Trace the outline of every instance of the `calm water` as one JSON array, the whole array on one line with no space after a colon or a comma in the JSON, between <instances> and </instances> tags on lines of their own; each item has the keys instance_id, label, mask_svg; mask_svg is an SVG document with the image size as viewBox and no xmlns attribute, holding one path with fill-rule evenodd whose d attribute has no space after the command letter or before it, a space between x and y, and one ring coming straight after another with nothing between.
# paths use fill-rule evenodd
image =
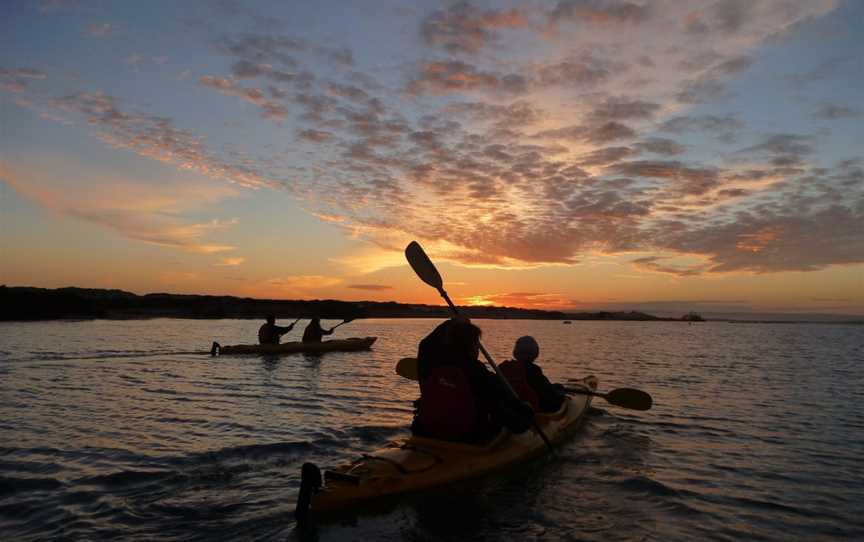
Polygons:
<instances>
[{"instance_id":1,"label":"calm water","mask_svg":"<svg viewBox=\"0 0 864 542\"><path fill-rule=\"evenodd\" d=\"M864 327L844 325L755 325L710 323L688 326L680 323L480 321L486 346L500 360L520 334L532 334L539 340L544 368L554 380L598 374L602 388L638 387L652 393L656 407L645 413L623 410L597 400L580 433L560 448L556 457L536 460L518 471L439 494L407 498L393 508L318 527L319 540L428 539L712 540L796 540L864 539ZM365 320L341 327L336 336L379 336L373 351L308 356L211 358L202 354L215 338L224 344L252 341L260 322L237 320L203 321L161 319L145 321L97 321L0 324L0 539L9 540L122 538L127 539L291 539L297 536L291 515L302 461L334 465L406 434L417 385L393 374L394 361L414 353L418 340L438 322L430 320Z\"/></svg>"}]
</instances>

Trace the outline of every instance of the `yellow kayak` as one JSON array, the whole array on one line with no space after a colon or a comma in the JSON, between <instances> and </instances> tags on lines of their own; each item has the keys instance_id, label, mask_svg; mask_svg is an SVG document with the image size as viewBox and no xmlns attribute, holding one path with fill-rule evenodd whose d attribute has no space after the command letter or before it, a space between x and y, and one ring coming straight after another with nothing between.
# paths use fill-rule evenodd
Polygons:
<instances>
[{"instance_id":1,"label":"yellow kayak","mask_svg":"<svg viewBox=\"0 0 864 542\"><path fill-rule=\"evenodd\" d=\"M252 354L280 354L303 353L320 353L334 351L352 351L369 349L378 337L366 337L364 338L351 338L339 340L333 340L318 342L289 342L278 344L256 345L230 345L222 346L214 342L211 349L211 355Z\"/></svg>"},{"instance_id":2,"label":"yellow kayak","mask_svg":"<svg viewBox=\"0 0 864 542\"><path fill-rule=\"evenodd\" d=\"M308 462L303 468L303 482L296 512L299 521L305 519L310 504L313 513L341 509L377 498L432 488L495 472L544 453L548 448L534 430L530 430L517 435L504 431L490 443L482 446L451 442L416 436L394 442L349 464L324 472L323 481L318 468ZM576 395L567 398L558 412L535 416L539 426L552 443L557 443L571 435L578 427L591 402L591 395ZM590 375L578 385L590 391L596 390L599 379Z\"/></svg>"}]
</instances>

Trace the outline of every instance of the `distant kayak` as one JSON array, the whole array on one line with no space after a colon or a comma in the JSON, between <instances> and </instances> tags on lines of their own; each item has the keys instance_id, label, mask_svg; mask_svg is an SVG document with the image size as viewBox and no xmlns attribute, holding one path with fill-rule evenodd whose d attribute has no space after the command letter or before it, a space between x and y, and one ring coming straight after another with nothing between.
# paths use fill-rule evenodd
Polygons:
<instances>
[{"instance_id":1,"label":"distant kayak","mask_svg":"<svg viewBox=\"0 0 864 542\"><path fill-rule=\"evenodd\" d=\"M319 470L312 464L304 465L303 488L298 503L298 517L306 515L302 507L310 503L312 513L344 509L373 499L445 485L496 472L549 451L535 431L529 430L516 436L504 430L488 445L474 445L414 436L394 442L351 463L323 472L323 480ZM591 403L591 396L577 395L567 398L558 412L537 415L538 424L551 442L558 443L573 434ZM597 377L589 376L581 381L581 386L590 391L596 390L598 381ZM315 490L321 481L323 486Z\"/></svg>"},{"instance_id":2,"label":"distant kayak","mask_svg":"<svg viewBox=\"0 0 864 542\"><path fill-rule=\"evenodd\" d=\"M210 351L211 355L256 354L280 354L303 353L320 353L334 351L352 351L369 349L378 337L366 337L364 338L353 338L316 342L289 342L272 345L230 345L222 346L215 341Z\"/></svg>"}]
</instances>

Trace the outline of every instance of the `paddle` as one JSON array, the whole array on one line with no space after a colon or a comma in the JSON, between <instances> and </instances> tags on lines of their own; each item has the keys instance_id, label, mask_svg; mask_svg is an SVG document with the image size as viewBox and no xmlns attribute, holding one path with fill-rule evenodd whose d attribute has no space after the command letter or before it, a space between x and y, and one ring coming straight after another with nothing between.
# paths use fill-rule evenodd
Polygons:
<instances>
[{"instance_id":1,"label":"paddle","mask_svg":"<svg viewBox=\"0 0 864 542\"><path fill-rule=\"evenodd\" d=\"M440 274L421 246L416 241L412 241L405 249L406 258L414 271L422 281L436 289L449 306L455 316L460 313L443 288L443 280ZM478 346L486 361L490 364L501 381L514 397L519 398L508 381L501 372L481 342ZM532 420L533 428L550 450L552 450L552 445L535 420Z\"/></svg>"},{"instance_id":2,"label":"paddle","mask_svg":"<svg viewBox=\"0 0 864 542\"><path fill-rule=\"evenodd\" d=\"M595 392L580 388L573 388L565 387L565 392L569 394L580 394L603 398L610 404L624 408L643 411L649 410L653 404L653 400L649 394L641 390L630 388L618 388L605 393Z\"/></svg>"},{"instance_id":3,"label":"paddle","mask_svg":"<svg viewBox=\"0 0 864 542\"><path fill-rule=\"evenodd\" d=\"M330 332L331 332L340 326L353 321L356 318L344 318L342 322L330 328Z\"/></svg>"},{"instance_id":4,"label":"paddle","mask_svg":"<svg viewBox=\"0 0 864 542\"><path fill-rule=\"evenodd\" d=\"M418 381L419 379L418 360L415 358L407 357L399 360L396 365L395 372L399 375L410 380Z\"/></svg>"},{"instance_id":5,"label":"paddle","mask_svg":"<svg viewBox=\"0 0 864 542\"><path fill-rule=\"evenodd\" d=\"M285 334L286 334L291 331L296 324L302 319L302 317L298 317L295 321L290 324L287 328L291 328L280 333L279 336L280 337Z\"/></svg>"},{"instance_id":6,"label":"paddle","mask_svg":"<svg viewBox=\"0 0 864 542\"><path fill-rule=\"evenodd\" d=\"M624 408L643 411L648 410L652 407L653 403L652 397L647 393L641 390L630 388L623 388L615 389L605 393L596 392L580 388L576 388L564 387L565 392L569 394L580 394L603 398L610 404ZM399 360L395 368L396 373L405 378L416 381L419 380L417 358L407 357Z\"/></svg>"}]
</instances>

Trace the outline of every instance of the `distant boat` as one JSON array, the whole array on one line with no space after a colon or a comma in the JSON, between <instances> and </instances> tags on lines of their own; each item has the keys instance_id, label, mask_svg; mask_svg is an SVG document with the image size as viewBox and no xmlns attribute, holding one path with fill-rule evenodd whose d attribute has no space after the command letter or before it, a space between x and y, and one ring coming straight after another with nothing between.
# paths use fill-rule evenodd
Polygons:
<instances>
[{"instance_id":1,"label":"distant boat","mask_svg":"<svg viewBox=\"0 0 864 542\"><path fill-rule=\"evenodd\" d=\"M563 324L571 324L573 323L569 320L565 320L564 322L563 320Z\"/></svg>"},{"instance_id":2,"label":"distant boat","mask_svg":"<svg viewBox=\"0 0 864 542\"><path fill-rule=\"evenodd\" d=\"M697 313L692 311L682 317L681 320L691 322L703 322L704 320L702 316Z\"/></svg>"}]
</instances>

